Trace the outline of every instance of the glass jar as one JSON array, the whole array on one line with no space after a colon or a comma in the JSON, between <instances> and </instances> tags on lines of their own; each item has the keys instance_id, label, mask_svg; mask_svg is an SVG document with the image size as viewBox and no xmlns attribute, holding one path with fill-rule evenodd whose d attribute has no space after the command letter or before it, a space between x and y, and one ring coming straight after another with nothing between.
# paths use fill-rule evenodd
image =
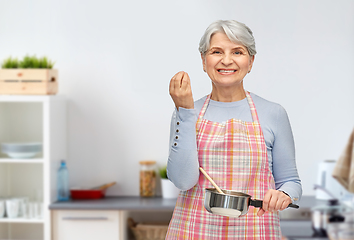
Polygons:
<instances>
[{"instance_id":1,"label":"glass jar","mask_svg":"<svg viewBox=\"0 0 354 240\"><path fill-rule=\"evenodd\" d=\"M155 196L156 182L156 170L155 172L156 166L156 161L140 161L140 196L143 197L151 197Z\"/></svg>"}]
</instances>

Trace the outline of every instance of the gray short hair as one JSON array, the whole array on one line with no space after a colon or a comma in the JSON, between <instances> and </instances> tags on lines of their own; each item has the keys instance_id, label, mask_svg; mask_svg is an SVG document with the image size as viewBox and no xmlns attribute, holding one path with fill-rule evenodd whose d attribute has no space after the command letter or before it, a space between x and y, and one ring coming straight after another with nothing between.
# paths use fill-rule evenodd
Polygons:
<instances>
[{"instance_id":1,"label":"gray short hair","mask_svg":"<svg viewBox=\"0 0 354 240\"><path fill-rule=\"evenodd\" d=\"M210 41L212 36L216 33L220 32L225 33L230 40L235 43L244 45L247 49L250 56L252 56L256 54L255 40L253 36L251 29L244 24L234 20L218 20L209 25L201 39L199 45L199 51L204 57L210 46Z\"/></svg>"}]
</instances>

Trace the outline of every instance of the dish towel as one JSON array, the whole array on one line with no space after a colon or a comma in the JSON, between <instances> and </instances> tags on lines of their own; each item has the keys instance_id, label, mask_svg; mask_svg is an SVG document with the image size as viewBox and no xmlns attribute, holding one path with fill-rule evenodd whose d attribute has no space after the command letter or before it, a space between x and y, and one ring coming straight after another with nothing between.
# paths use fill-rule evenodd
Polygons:
<instances>
[{"instance_id":1,"label":"dish towel","mask_svg":"<svg viewBox=\"0 0 354 240\"><path fill-rule=\"evenodd\" d=\"M349 138L349 140L345 148L337 162L333 171L332 176L339 181L339 183L345 187L349 192L354 193L354 128Z\"/></svg>"}]
</instances>

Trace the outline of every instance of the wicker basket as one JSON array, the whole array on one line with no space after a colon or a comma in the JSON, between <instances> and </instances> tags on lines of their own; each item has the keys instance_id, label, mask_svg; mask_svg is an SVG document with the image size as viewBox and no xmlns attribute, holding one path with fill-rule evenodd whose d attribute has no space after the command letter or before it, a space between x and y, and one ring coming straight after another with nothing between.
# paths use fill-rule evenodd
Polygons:
<instances>
[{"instance_id":1,"label":"wicker basket","mask_svg":"<svg viewBox=\"0 0 354 240\"><path fill-rule=\"evenodd\" d=\"M135 223L133 219L129 217L128 222L128 224L135 237L136 240L164 240L168 229L168 223Z\"/></svg>"}]
</instances>

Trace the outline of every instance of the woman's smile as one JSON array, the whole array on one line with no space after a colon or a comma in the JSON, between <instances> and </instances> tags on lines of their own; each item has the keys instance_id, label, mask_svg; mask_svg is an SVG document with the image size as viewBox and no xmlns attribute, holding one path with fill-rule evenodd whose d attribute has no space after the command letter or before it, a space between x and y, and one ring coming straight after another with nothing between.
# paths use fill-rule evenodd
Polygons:
<instances>
[{"instance_id":1,"label":"woman's smile","mask_svg":"<svg viewBox=\"0 0 354 240\"><path fill-rule=\"evenodd\" d=\"M220 74L225 75L229 75L233 74L238 70L228 69L219 69L217 70Z\"/></svg>"}]
</instances>

